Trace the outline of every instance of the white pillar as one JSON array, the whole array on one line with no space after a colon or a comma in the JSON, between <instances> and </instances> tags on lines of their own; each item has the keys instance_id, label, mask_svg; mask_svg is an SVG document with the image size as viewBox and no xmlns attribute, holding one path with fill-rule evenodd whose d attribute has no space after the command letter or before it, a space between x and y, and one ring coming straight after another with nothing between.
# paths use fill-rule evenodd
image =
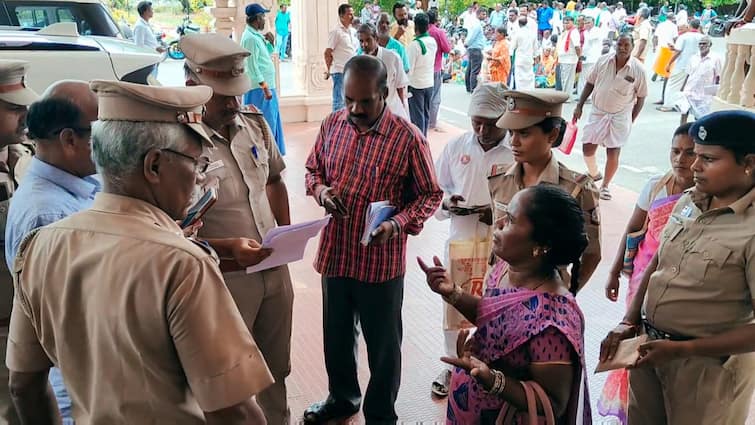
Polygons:
<instances>
[{"instance_id":1,"label":"white pillar","mask_svg":"<svg viewBox=\"0 0 755 425\"><path fill-rule=\"evenodd\" d=\"M326 48L328 32L338 24L338 7L345 0L293 0L291 4L292 22L292 50L295 82L280 81L282 85L298 83L300 93L293 96L283 96L280 101L282 119L286 122L319 121L331 111L332 97L332 82L323 78L326 70L323 54Z\"/></svg>"}]
</instances>

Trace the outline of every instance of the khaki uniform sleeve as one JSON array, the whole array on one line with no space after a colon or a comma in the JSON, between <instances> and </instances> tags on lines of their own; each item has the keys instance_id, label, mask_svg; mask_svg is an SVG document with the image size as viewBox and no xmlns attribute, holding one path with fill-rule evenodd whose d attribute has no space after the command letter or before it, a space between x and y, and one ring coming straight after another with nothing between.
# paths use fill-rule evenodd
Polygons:
<instances>
[{"instance_id":1,"label":"khaki uniform sleeve","mask_svg":"<svg viewBox=\"0 0 755 425\"><path fill-rule=\"evenodd\" d=\"M179 268L179 274L184 276L170 288L167 298L167 319L176 350L191 389L203 411L210 412L229 407L244 401L263 390L272 383L273 379L261 354L246 326L224 282L219 270L207 257Z\"/></svg>"},{"instance_id":2,"label":"khaki uniform sleeve","mask_svg":"<svg viewBox=\"0 0 755 425\"><path fill-rule=\"evenodd\" d=\"M585 225L585 230L589 239L589 242L585 252L589 254L600 254L601 250L601 230L600 226L601 222L601 217L599 207L599 193L593 182L589 179L585 182L581 182L583 188L578 199L584 215Z\"/></svg>"},{"instance_id":3,"label":"khaki uniform sleeve","mask_svg":"<svg viewBox=\"0 0 755 425\"><path fill-rule=\"evenodd\" d=\"M34 327L31 320L24 307L22 296L15 296L11 316L6 356L6 365L9 370L16 372L36 372L43 371L51 367L52 363L41 345Z\"/></svg>"}]
</instances>

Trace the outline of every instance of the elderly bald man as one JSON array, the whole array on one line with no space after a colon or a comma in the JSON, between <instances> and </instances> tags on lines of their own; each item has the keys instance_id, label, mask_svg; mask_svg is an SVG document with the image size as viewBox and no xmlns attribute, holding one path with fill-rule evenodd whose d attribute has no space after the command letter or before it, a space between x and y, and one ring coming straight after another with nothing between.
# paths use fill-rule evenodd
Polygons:
<instances>
[{"instance_id":1,"label":"elderly bald man","mask_svg":"<svg viewBox=\"0 0 755 425\"><path fill-rule=\"evenodd\" d=\"M20 244L14 268L18 270L7 357L14 403L23 423L44 424L58 423L58 410L45 389L49 367L59 367L74 404L73 415L78 423L158 423L251 425L266 422L253 396L272 383L272 377L223 280L214 251L184 237L176 221L184 218L210 161L203 154L203 144L212 145L201 124L203 105L211 98L212 90L205 86L186 88L153 87L121 82L94 81L91 87L98 96L98 119L92 127L92 153L103 182L103 191L97 194L90 208L36 230ZM89 144L87 113L48 128L35 128L40 143L61 144L57 155L68 168L57 172L80 185L73 190L82 198L91 194L79 177L92 171L91 164L73 160Z\"/></svg>"},{"instance_id":2,"label":"elderly bald man","mask_svg":"<svg viewBox=\"0 0 755 425\"><path fill-rule=\"evenodd\" d=\"M60 81L49 87L39 100L30 105L26 118L29 135L36 143L36 152L14 197L9 210L5 232L5 258L10 271L21 241L33 230L59 220L91 206L95 194L100 188L100 182L92 176L96 172L91 157L90 139L91 123L97 119L97 98L85 81ZM55 395L64 423L73 423L71 416L71 401L65 389L59 369L53 368L50 373L49 380Z\"/></svg>"}]
</instances>

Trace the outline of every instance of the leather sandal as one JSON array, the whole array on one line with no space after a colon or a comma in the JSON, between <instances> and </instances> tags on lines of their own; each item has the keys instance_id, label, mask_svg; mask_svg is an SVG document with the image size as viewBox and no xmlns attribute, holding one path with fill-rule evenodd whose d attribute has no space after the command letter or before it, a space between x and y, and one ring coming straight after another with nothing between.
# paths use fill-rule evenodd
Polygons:
<instances>
[{"instance_id":1,"label":"leather sandal","mask_svg":"<svg viewBox=\"0 0 755 425\"><path fill-rule=\"evenodd\" d=\"M303 417L304 424L323 424L330 420L346 418L354 415L359 412L359 406L350 405L344 402L338 402L330 398L310 405L305 411Z\"/></svg>"}]
</instances>

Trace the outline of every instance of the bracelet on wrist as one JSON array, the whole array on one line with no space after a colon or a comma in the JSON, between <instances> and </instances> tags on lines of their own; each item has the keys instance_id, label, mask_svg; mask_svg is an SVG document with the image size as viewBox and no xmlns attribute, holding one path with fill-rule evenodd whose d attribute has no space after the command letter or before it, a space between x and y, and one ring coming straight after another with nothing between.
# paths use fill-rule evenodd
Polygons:
<instances>
[{"instance_id":1,"label":"bracelet on wrist","mask_svg":"<svg viewBox=\"0 0 755 425\"><path fill-rule=\"evenodd\" d=\"M501 396L506 387L506 378L503 372L497 370L491 369L491 373L493 374L493 384L490 389L484 391L489 394L497 396Z\"/></svg>"},{"instance_id":2,"label":"bracelet on wrist","mask_svg":"<svg viewBox=\"0 0 755 425\"><path fill-rule=\"evenodd\" d=\"M454 306L457 304L463 293L463 292L462 288L458 285L454 285L453 291L447 296L443 297L446 302L451 305Z\"/></svg>"}]
</instances>

